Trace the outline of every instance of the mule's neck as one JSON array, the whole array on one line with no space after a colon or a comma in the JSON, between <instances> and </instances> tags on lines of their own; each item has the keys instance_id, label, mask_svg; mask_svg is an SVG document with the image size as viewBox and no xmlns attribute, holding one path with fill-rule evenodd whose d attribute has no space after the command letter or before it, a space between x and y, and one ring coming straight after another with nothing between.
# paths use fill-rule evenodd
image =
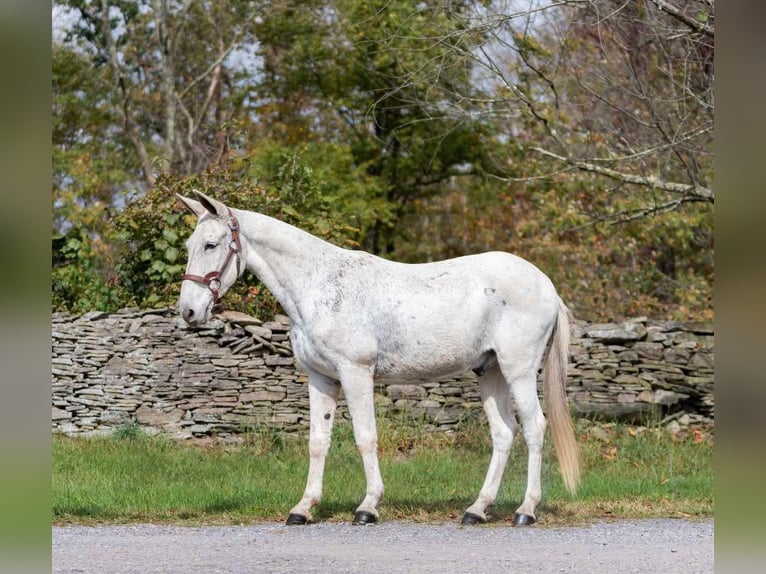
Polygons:
<instances>
[{"instance_id":1,"label":"mule's neck","mask_svg":"<svg viewBox=\"0 0 766 574\"><path fill-rule=\"evenodd\" d=\"M246 254L246 267L260 279L276 298L290 317L295 321L300 321L303 314L300 302L305 299L305 294L311 292L320 281L323 271L341 256L344 250L291 225L262 214L247 211L235 210L235 214L240 223L242 241L247 243Z\"/></svg>"}]
</instances>

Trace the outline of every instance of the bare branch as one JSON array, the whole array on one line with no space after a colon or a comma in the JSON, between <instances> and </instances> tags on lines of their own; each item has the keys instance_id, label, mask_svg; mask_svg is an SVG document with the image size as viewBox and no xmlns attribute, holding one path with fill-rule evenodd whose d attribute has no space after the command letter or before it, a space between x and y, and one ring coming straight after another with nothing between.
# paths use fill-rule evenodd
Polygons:
<instances>
[{"instance_id":1,"label":"bare branch","mask_svg":"<svg viewBox=\"0 0 766 574\"><path fill-rule=\"evenodd\" d=\"M188 83L184 89L179 95L179 98L184 98L197 84L216 71L233 50L239 46L242 41L244 33L244 25L233 40L225 50L219 50L219 55L208 67L208 68ZM257 15L257 11L254 10L250 16L246 19L245 23L251 22ZM217 81L215 77L211 82Z\"/></svg>"},{"instance_id":2,"label":"bare branch","mask_svg":"<svg viewBox=\"0 0 766 574\"><path fill-rule=\"evenodd\" d=\"M576 231L587 228L592 227L601 223L607 223L611 225L619 225L643 219L647 217L667 213L675 210L683 204L698 201L697 199L686 197L679 197L663 203L650 206L623 210L615 213L604 215L594 218L586 223L569 228L568 231Z\"/></svg>"},{"instance_id":3,"label":"bare branch","mask_svg":"<svg viewBox=\"0 0 766 574\"><path fill-rule=\"evenodd\" d=\"M530 148L543 155L556 159L583 171L599 174L624 183L639 185L673 193L678 193L688 197L692 197L697 201L714 203L714 191L704 186L693 184L686 184L666 181L651 175L638 175L625 173L573 158L568 158L544 149L536 147Z\"/></svg>"},{"instance_id":4,"label":"bare branch","mask_svg":"<svg viewBox=\"0 0 766 574\"><path fill-rule=\"evenodd\" d=\"M661 10L676 19L682 22L695 31L713 38L714 36L714 28L699 20L693 17L687 16L682 10L675 6L664 0L649 0L653 3Z\"/></svg>"}]
</instances>

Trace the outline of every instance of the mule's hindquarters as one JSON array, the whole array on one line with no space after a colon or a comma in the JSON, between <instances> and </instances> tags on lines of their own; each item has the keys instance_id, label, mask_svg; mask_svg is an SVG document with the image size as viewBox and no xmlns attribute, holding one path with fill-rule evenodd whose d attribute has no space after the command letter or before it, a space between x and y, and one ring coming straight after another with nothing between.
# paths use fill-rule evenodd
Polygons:
<instances>
[{"instance_id":1,"label":"mule's hindquarters","mask_svg":"<svg viewBox=\"0 0 766 574\"><path fill-rule=\"evenodd\" d=\"M510 333L496 346L497 363L479 379L484 409L490 426L493 445L493 452L485 482L475 503L468 508L463 519L465 525L486 520L485 509L494 502L516 430L516 424L510 401L511 394L516 405L528 451L527 486L524 500L514 516L514 525L527 525L535 522L535 509L541 498L541 474L543 442L546 423L537 393L537 373L542 361L544 392L553 439L566 487L573 493L579 479L579 455L568 407L565 386L569 341L569 311L558 297L555 315L545 323L544 336L536 341L525 340Z\"/></svg>"}]
</instances>

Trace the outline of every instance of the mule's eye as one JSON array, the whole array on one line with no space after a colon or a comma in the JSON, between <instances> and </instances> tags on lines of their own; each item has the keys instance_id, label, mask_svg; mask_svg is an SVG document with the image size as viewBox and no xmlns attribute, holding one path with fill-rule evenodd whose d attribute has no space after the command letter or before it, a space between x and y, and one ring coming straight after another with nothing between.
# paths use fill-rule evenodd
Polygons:
<instances>
[{"instance_id":1,"label":"mule's eye","mask_svg":"<svg viewBox=\"0 0 766 574\"><path fill-rule=\"evenodd\" d=\"M204 247L205 251L207 251L215 249L217 247L217 243L213 242L206 242Z\"/></svg>"}]
</instances>

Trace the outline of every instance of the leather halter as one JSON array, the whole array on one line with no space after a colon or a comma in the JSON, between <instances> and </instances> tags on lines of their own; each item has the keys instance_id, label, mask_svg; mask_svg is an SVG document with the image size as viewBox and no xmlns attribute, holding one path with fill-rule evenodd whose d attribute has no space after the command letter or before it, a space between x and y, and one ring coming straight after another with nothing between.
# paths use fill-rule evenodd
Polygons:
<instances>
[{"instance_id":1,"label":"leather halter","mask_svg":"<svg viewBox=\"0 0 766 574\"><path fill-rule=\"evenodd\" d=\"M213 295L214 301L214 306L218 305L221 300L219 295L219 291L221 284L221 278L231 261L232 257L236 256L236 260L237 278L240 274L240 266L241 246L238 221L233 214L230 208L227 208L229 216L227 223L231 231L231 240L229 246L229 251L223 263L218 271L213 271L203 276L187 273L182 276L182 280L188 280L203 284L209 288Z\"/></svg>"}]
</instances>

